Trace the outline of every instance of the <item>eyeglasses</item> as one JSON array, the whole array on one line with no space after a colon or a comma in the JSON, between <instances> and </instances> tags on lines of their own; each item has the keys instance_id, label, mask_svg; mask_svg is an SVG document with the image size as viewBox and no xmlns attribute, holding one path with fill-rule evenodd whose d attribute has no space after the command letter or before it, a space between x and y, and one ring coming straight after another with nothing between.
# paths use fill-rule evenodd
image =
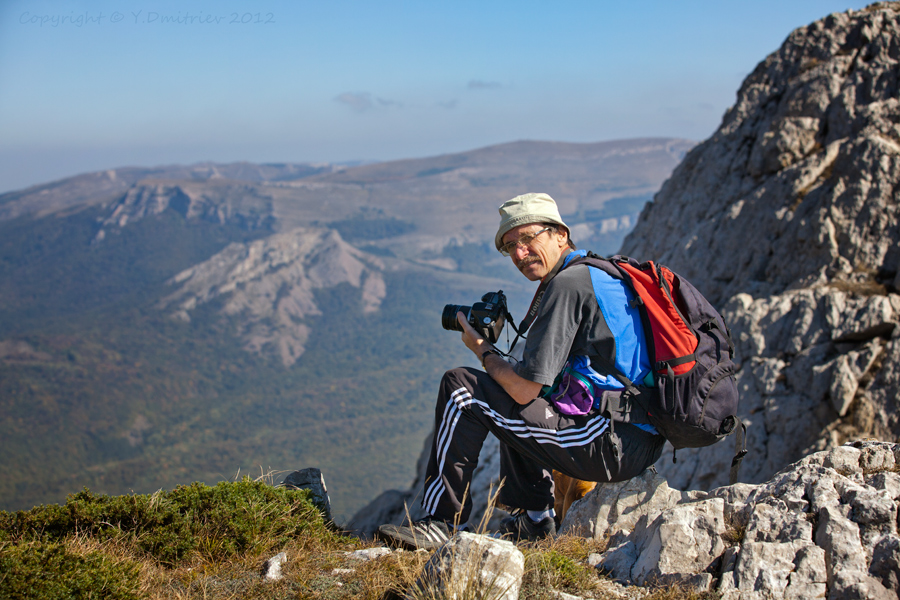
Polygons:
<instances>
[{"instance_id":1,"label":"eyeglasses","mask_svg":"<svg viewBox=\"0 0 900 600\"><path fill-rule=\"evenodd\" d=\"M543 233L554 229L551 227L547 227L532 234L524 234L517 239L501 246L500 251L503 256L510 256L520 244L527 247L531 247L531 245L538 236Z\"/></svg>"}]
</instances>

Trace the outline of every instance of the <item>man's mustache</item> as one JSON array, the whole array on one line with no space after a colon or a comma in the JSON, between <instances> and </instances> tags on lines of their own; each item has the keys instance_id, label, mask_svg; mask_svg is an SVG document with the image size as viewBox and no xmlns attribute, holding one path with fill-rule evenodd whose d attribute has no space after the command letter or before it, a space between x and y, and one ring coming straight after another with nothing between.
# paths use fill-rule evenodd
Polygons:
<instances>
[{"instance_id":1,"label":"man's mustache","mask_svg":"<svg viewBox=\"0 0 900 600\"><path fill-rule=\"evenodd\" d=\"M541 259L538 257L531 258L527 258L520 261L517 266L520 270L526 267L531 264L541 262Z\"/></svg>"}]
</instances>

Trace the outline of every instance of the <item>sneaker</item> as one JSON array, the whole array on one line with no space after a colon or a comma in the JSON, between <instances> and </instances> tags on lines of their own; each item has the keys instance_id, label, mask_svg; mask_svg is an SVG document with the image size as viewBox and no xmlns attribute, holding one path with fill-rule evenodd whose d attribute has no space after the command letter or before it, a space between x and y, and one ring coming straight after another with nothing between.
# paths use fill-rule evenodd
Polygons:
<instances>
[{"instance_id":1,"label":"sneaker","mask_svg":"<svg viewBox=\"0 0 900 600\"><path fill-rule=\"evenodd\" d=\"M434 550L443 545L450 538L450 530L447 524L443 521L435 519L427 519L403 526L388 524L378 527L378 536L391 545L412 550L422 549L427 550Z\"/></svg>"},{"instance_id":2,"label":"sneaker","mask_svg":"<svg viewBox=\"0 0 900 600\"><path fill-rule=\"evenodd\" d=\"M525 510L519 510L509 517L501 521L499 529L499 533L504 537L516 542L521 541L535 541L556 533L556 525L553 517L547 517L536 523L529 518Z\"/></svg>"}]
</instances>

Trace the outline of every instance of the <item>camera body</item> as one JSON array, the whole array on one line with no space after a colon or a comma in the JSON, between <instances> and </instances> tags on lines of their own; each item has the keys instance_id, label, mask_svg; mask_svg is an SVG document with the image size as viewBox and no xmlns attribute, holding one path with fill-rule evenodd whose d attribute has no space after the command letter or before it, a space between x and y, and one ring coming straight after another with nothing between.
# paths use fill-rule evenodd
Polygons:
<instances>
[{"instance_id":1,"label":"camera body","mask_svg":"<svg viewBox=\"0 0 900 600\"><path fill-rule=\"evenodd\" d=\"M490 292L483 295L481 301L475 303L471 306L449 304L444 307L442 315L442 325L444 329L454 331L463 331L456 318L457 312L462 312L465 316L468 323L481 335L492 343L496 343L505 323L505 317L508 313L506 298L502 290L496 292Z\"/></svg>"}]
</instances>

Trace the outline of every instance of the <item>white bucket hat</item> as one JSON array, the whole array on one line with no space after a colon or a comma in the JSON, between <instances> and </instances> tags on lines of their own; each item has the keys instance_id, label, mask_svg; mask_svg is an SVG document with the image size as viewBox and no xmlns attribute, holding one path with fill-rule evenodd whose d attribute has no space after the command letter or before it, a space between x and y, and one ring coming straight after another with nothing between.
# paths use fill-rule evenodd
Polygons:
<instances>
[{"instance_id":1,"label":"white bucket hat","mask_svg":"<svg viewBox=\"0 0 900 600\"><path fill-rule=\"evenodd\" d=\"M502 245L502 237L509 231L521 225L533 223L552 223L560 225L568 232L569 228L562 220L555 202L547 193L527 193L504 202L499 209L501 220L495 239L495 245L499 252Z\"/></svg>"}]
</instances>

